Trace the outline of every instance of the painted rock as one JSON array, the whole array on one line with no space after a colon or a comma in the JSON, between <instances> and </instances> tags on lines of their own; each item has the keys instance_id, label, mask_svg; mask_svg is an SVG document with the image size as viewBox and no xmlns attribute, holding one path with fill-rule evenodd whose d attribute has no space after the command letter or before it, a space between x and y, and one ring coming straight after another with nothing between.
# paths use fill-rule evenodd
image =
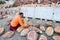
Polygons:
<instances>
[{"instance_id":1,"label":"painted rock","mask_svg":"<svg viewBox=\"0 0 60 40\"><path fill-rule=\"evenodd\" d=\"M27 39L30 40L37 40L38 36L38 34L34 31L30 31L27 36Z\"/></svg>"},{"instance_id":2,"label":"painted rock","mask_svg":"<svg viewBox=\"0 0 60 40\"><path fill-rule=\"evenodd\" d=\"M9 31L1 36L4 38L9 38L13 36L14 34L14 32L13 31Z\"/></svg>"},{"instance_id":3,"label":"painted rock","mask_svg":"<svg viewBox=\"0 0 60 40\"><path fill-rule=\"evenodd\" d=\"M52 26L52 22L51 21L47 21L46 23L45 21L45 26Z\"/></svg>"},{"instance_id":4,"label":"painted rock","mask_svg":"<svg viewBox=\"0 0 60 40\"><path fill-rule=\"evenodd\" d=\"M52 27L48 27L46 30L46 34L49 36L53 35L54 30L53 29Z\"/></svg>"},{"instance_id":5,"label":"painted rock","mask_svg":"<svg viewBox=\"0 0 60 40\"><path fill-rule=\"evenodd\" d=\"M60 33L60 26L56 26L55 28L55 32Z\"/></svg>"},{"instance_id":6,"label":"painted rock","mask_svg":"<svg viewBox=\"0 0 60 40\"><path fill-rule=\"evenodd\" d=\"M0 35L3 34L4 30L4 28L2 27L0 27Z\"/></svg>"},{"instance_id":7,"label":"painted rock","mask_svg":"<svg viewBox=\"0 0 60 40\"><path fill-rule=\"evenodd\" d=\"M18 27L16 31L19 32L20 32L25 28L21 27Z\"/></svg>"},{"instance_id":8,"label":"painted rock","mask_svg":"<svg viewBox=\"0 0 60 40\"><path fill-rule=\"evenodd\" d=\"M40 26L40 29L43 31L45 31L45 27L44 26Z\"/></svg>"},{"instance_id":9,"label":"painted rock","mask_svg":"<svg viewBox=\"0 0 60 40\"><path fill-rule=\"evenodd\" d=\"M47 37L43 35L41 35L39 39L40 40L47 40Z\"/></svg>"},{"instance_id":10,"label":"painted rock","mask_svg":"<svg viewBox=\"0 0 60 40\"><path fill-rule=\"evenodd\" d=\"M52 39L56 40L60 40L60 36L58 35L56 35L52 37L54 38Z\"/></svg>"},{"instance_id":11,"label":"painted rock","mask_svg":"<svg viewBox=\"0 0 60 40\"><path fill-rule=\"evenodd\" d=\"M22 30L20 34L22 36L26 36L28 34L29 30L27 27L26 29Z\"/></svg>"}]
</instances>

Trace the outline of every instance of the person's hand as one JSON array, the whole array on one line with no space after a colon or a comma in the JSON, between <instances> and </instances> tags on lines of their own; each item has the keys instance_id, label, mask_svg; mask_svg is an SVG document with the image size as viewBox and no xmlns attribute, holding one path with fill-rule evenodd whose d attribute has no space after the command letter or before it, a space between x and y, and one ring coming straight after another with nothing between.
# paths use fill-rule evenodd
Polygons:
<instances>
[{"instance_id":1,"label":"person's hand","mask_svg":"<svg viewBox=\"0 0 60 40\"><path fill-rule=\"evenodd\" d=\"M30 20L26 17L25 20L28 21Z\"/></svg>"},{"instance_id":2,"label":"person's hand","mask_svg":"<svg viewBox=\"0 0 60 40\"><path fill-rule=\"evenodd\" d=\"M25 28L28 28L29 26L30 25L26 25Z\"/></svg>"},{"instance_id":3,"label":"person's hand","mask_svg":"<svg viewBox=\"0 0 60 40\"><path fill-rule=\"evenodd\" d=\"M29 30L32 30L34 28L31 26L29 26Z\"/></svg>"}]
</instances>

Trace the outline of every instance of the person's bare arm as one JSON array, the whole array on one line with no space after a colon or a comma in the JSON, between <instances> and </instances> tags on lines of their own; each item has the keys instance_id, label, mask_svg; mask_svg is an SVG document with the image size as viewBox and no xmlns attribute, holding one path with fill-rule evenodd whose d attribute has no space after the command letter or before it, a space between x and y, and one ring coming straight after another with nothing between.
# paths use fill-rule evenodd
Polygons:
<instances>
[{"instance_id":1,"label":"person's bare arm","mask_svg":"<svg viewBox=\"0 0 60 40\"><path fill-rule=\"evenodd\" d=\"M28 27L27 24L26 25L22 19L19 19L19 24L23 27Z\"/></svg>"}]
</instances>

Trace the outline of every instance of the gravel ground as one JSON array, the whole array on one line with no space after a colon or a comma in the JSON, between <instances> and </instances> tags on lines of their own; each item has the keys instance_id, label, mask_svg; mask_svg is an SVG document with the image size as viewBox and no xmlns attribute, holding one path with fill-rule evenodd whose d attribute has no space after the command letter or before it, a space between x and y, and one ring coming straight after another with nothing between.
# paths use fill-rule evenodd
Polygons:
<instances>
[{"instance_id":1,"label":"gravel ground","mask_svg":"<svg viewBox=\"0 0 60 40\"><path fill-rule=\"evenodd\" d=\"M6 39L2 38L2 34L0 37L0 40L27 40L27 38L25 37L21 37L19 33L15 31L15 34L10 38ZM9 26L5 25L5 22L6 18L2 19L0 19L0 25L5 28L5 32L4 32L5 34L8 30L9 32ZM46 35L47 38L49 39L47 40L53 40L51 35L49 38L49 35L48 37L44 31L42 34ZM29 19L34 23L39 20L36 19ZM39 21L41 25L43 25L45 21L40 21L42 20ZM54 23L54 28L56 25L60 25L60 23ZM55 35L57 33L52 34ZM41 35L40 33L39 36Z\"/></svg>"}]
</instances>

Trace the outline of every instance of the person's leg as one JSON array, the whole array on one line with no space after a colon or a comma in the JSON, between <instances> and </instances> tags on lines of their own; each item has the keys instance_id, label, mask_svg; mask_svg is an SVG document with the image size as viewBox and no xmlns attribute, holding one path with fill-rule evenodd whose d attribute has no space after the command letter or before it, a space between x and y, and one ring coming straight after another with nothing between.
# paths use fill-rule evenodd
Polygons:
<instances>
[{"instance_id":1,"label":"person's leg","mask_svg":"<svg viewBox=\"0 0 60 40\"><path fill-rule=\"evenodd\" d=\"M16 30L16 28L10 25L10 30L12 31Z\"/></svg>"},{"instance_id":2,"label":"person's leg","mask_svg":"<svg viewBox=\"0 0 60 40\"><path fill-rule=\"evenodd\" d=\"M10 25L10 30L13 31L17 30L18 27L20 27L19 23L16 27L12 27L14 26Z\"/></svg>"}]
</instances>

